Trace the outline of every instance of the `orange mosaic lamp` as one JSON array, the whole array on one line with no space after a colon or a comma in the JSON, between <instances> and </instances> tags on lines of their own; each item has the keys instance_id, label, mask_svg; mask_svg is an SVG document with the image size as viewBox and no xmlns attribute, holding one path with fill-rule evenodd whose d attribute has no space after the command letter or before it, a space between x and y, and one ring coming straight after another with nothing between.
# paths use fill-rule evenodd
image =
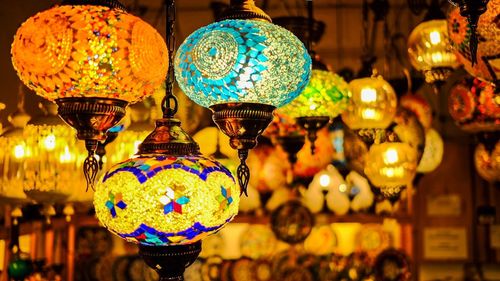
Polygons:
<instances>
[{"instance_id":1,"label":"orange mosaic lamp","mask_svg":"<svg viewBox=\"0 0 500 281\"><path fill-rule=\"evenodd\" d=\"M60 5L39 13L26 20L17 31L12 46L12 63L22 82L28 87L47 100L54 101L58 104L58 114L70 125L78 130L78 138L86 141L86 145L89 155L85 161L84 166L88 183L92 184L97 173L98 163L94 155L98 142L105 140L107 130L118 123L125 114L125 108L130 103L134 103L153 93L165 79L168 65L168 53L165 42L156 30L139 18L127 13L119 2L106 0L95 0L89 1L73 0L64 2Z\"/></svg>"}]
</instances>

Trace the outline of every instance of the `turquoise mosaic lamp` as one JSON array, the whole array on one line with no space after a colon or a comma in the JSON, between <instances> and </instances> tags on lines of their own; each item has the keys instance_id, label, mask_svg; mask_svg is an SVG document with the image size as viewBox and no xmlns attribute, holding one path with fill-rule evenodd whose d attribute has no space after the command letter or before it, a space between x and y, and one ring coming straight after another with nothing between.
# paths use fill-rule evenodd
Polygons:
<instances>
[{"instance_id":1,"label":"turquoise mosaic lamp","mask_svg":"<svg viewBox=\"0 0 500 281\"><path fill-rule=\"evenodd\" d=\"M304 45L297 37L287 30L271 23L269 16L256 7L253 0L231 0L230 7L219 21L198 29L187 38L180 47L175 57L175 75L180 88L195 102L212 110L214 121L223 132L230 137L231 148L238 150L241 163L237 171L240 186L245 194L250 172L245 163L248 153L257 143L256 139L271 122L274 110L289 103L302 92L309 80L311 73L311 59Z\"/></svg>"}]
</instances>

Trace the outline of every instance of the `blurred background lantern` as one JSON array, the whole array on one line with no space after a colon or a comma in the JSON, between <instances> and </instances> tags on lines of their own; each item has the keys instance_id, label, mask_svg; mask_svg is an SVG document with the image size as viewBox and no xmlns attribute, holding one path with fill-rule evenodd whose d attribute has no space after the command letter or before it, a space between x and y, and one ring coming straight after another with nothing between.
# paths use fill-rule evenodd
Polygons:
<instances>
[{"instance_id":1,"label":"blurred background lantern","mask_svg":"<svg viewBox=\"0 0 500 281\"><path fill-rule=\"evenodd\" d=\"M422 173L428 173L433 171L440 165L443 158L444 150L444 144L443 140L440 135L435 129L431 128L426 132L425 139L425 146L422 157L419 162L417 168L417 172Z\"/></svg>"},{"instance_id":2,"label":"blurred background lantern","mask_svg":"<svg viewBox=\"0 0 500 281\"><path fill-rule=\"evenodd\" d=\"M31 118L25 111L24 106L24 100L25 96L22 84L19 88L17 110L9 116L8 120L10 124L6 127L4 132L0 136L0 144L3 149L0 150L0 195L1 201L10 204L17 205L29 202L22 188L25 175L24 161L31 153L28 148L23 134L24 128Z\"/></svg>"},{"instance_id":3,"label":"blurred background lantern","mask_svg":"<svg viewBox=\"0 0 500 281\"><path fill-rule=\"evenodd\" d=\"M387 142L379 144L374 144L370 147L368 155L366 157L366 165L364 170L366 175L372 184L380 189L385 195L392 195L399 192L401 188L411 183L416 174L417 162L417 154L416 149L411 147L409 144L400 142Z\"/></svg>"},{"instance_id":4,"label":"blurred background lantern","mask_svg":"<svg viewBox=\"0 0 500 281\"><path fill-rule=\"evenodd\" d=\"M307 207L306 207L296 200L292 200L283 204L271 213L271 227L277 239L290 244L295 244L303 242L310 234L314 225L314 217Z\"/></svg>"},{"instance_id":5,"label":"blurred background lantern","mask_svg":"<svg viewBox=\"0 0 500 281\"><path fill-rule=\"evenodd\" d=\"M454 85L450 92L448 100L448 108L451 116L455 121L458 127L467 132L472 133L491 131L495 131L500 129L500 94L496 91L495 87L488 83L479 81L478 79L464 79L463 81Z\"/></svg>"},{"instance_id":6,"label":"blurred background lantern","mask_svg":"<svg viewBox=\"0 0 500 281\"><path fill-rule=\"evenodd\" d=\"M136 102L144 97L152 94L155 88L159 87L166 74L168 63L168 55L164 41L155 29L140 19L127 13L122 5L115 1L96 1L88 5L81 5L79 1L65 1L63 4L39 13L25 21L17 31L12 47L12 63L23 83L45 99L58 102L60 116L78 131L78 138L86 141L86 145L89 155L84 165L88 183L93 184L99 166L93 155L97 148L97 142L106 139L106 131L116 124L124 115L127 104Z\"/></svg>"},{"instance_id":7,"label":"blurred background lantern","mask_svg":"<svg viewBox=\"0 0 500 281\"><path fill-rule=\"evenodd\" d=\"M432 84L442 84L450 75L453 70L460 65L449 43L449 39L446 18L444 14L441 10L439 0L433 0L423 21L415 27L409 36L408 43L408 53L412 66L419 71L423 72L426 82Z\"/></svg>"},{"instance_id":8,"label":"blurred background lantern","mask_svg":"<svg viewBox=\"0 0 500 281\"><path fill-rule=\"evenodd\" d=\"M40 105L43 114L32 119L24 129L24 136L30 155L24 159L25 176L23 180L23 189L27 196L38 203L45 205L47 211L53 207L46 207L58 203L62 203L68 199L73 189L83 188L85 184L83 173L81 167L85 154L85 149L83 145L76 137L76 131L72 128L66 125L62 119L57 115L57 105L49 101L44 101ZM46 215L55 213L51 210Z\"/></svg>"},{"instance_id":9,"label":"blurred background lantern","mask_svg":"<svg viewBox=\"0 0 500 281\"><path fill-rule=\"evenodd\" d=\"M417 164L420 160L424 152L425 144L425 138L426 134L424 129L416 115L411 111L401 107L398 107L397 112L390 127L391 128L386 129L386 137L388 141L397 140L409 144L417 152L416 156Z\"/></svg>"},{"instance_id":10,"label":"blurred background lantern","mask_svg":"<svg viewBox=\"0 0 500 281\"><path fill-rule=\"evenodd\" d=\"M500 48L499 37L500 28L497 23L497 18L500 11L500 0L480 1L474 1L474 5L462 5L461 8L480 8L478 7L486 8L475 14L475 18L477 20L477 30L474 22L473 24L467 18L461 15L463 11L458 7L452 8L448 15L448 30L452 45L460 62L464 65L465 70L473 76L485 81L498 84L500 72L499 60ZM471 40L477 40L476 35L479 40L477 42L477 60L475 59L476 53L476 49L470 49L470 46L476 44ZM487 1L487 7L483 6Z\"/></svg>"},{"instance_id":11,"label":"blurred background lantern","mask_svg":"<svg viewBox=\"0 0 500 281\"><path fill-rule=\"evenodd\" d=\"M409 93L402 96L399 100L399 105L404 108L414 113L418 119L420 123L426 131L430 129L432 125L432 109L430 105L427 100L420 95L414 94Z\"/></svg>"},{"instance_id":12,"label":"blurred background lantern","mask_svg":"<svg viewBox=\"0 0 500 281\"><path fill-rule=\"evenodd\" d=\"M240 185L244 193L249 180L250 172L245 163L249 149L255 147L257 138L272 120L272 113L275 108L285 105L300 94L309 81L311 68L311 60L304 45L289 31L271 23L269 16L256 7L253 0L239 1L232 0L230 6L222 16L220 21L201 28L190 35L179 48L175 61L175 67L177 82L186 95L198 104L209 108L214 112L213 119L220 129L230 137L231 148L238 149L241 164L237 172Z\"/></svg>"},{"instance_id":13,"label":"blurred background lantern","mask_svg":"<svg viewBox=\"0 0 500 281\"><path fill-rule=\"evenodd\" d=\"M130 118L130 123L123 131L119 133L115 140L109 146L106 162L111 163L118 163L131 157L138 152L138 147L140 144L149 134L154 128L153 122L151 119L151 103L146 104L145 101L129 106Z\"/></svg>"},{"instance_id":14,"label":"blurred background lantern","mask_svg":"<svg viewBox=\"0 0 500 281\"><path fill-rule=\"evenodd\" d=\"M476 170L481 177L485 180L489 182L500 182L500 142L497 137L496 141L491 142L495 145L490 146L480 143L476 146L474 154L474 162Z\"/></svg>"},{"instance_id":15,"label":"blurred background lantern","mask_svg":"<svg viewBox=\"0 0 500 281\"><path fill-rule=\"evenodd\" d=\"M352 130L369 129L384 129L390 124L396 113L397 99L395 92L391 85L380 76L375 76L366 78L354 79L349 84L352 94L347 110L342 115L342 119L347 126Z\"/></svg>"}]
</instances>

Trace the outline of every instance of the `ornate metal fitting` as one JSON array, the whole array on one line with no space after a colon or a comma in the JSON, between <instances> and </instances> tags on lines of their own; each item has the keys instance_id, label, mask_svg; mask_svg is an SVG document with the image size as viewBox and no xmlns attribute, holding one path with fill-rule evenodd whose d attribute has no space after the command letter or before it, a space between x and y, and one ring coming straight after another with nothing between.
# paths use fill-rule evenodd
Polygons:
<instances>
[{"instance_id":1,"label":"ornate metal fitting","mask_svg":"<svg viewBox=\"0 0 500 281\"><path fill-rule=\"evenodd\" d=\"M361 129L356 131L357 134L365 144L369 147L373 144L379 144L385 142L398 142L400 141L398 137L394 132L394 131L389 128L385 129L373 128L369 128L371 129Z\"/></svg>"},{"instance_id":2,"label":"ornate metal fitting","mask_svg":"<svg viewBox=\"0 0 500 281\"><path fill-rule=\"evenodd\" d=\"M287 136L280 136L276 138L277 141L287 154L288 155L288 159L293 168L293 166L297 161L297 153L301 150L305 143L305 136L303 135L289 135Z\"/></svg>"},{"instance_id":3,"label":"ornate metal fitting","mask_svg":"<svg viewBox=\"0 0 500 281\"><path fill-rule=\"evenodd\" d=\"M213 111L213 120L222 132L223 131L230 139L230 144L233 149L237 149L240 161L237 172L238 180L243 194L247 195L247 189L250 173L248 166L246 164L246 160L248 156L248 150L254 148L257 144L257 138L267 127L273 119L274 106L254 103L227 103L214 105L209 108Z\"/></svg>"},{"instance_id":4,"label":"ornate metal fitting","mask_svg":"<svg viewBox=\"0 0 500 281\"><path fill-rule=\"evenodd\" d=\"M330 118L326 116L313 116L311 117L302 117L296 118L297 124L307 131L307 135L308 139L311 143L311 153L314 154L315 152L315 142L317 138L317 132L321 129L325 127L330 121Z\"/></svg>"},{"instance_id":5,"label":"ornate metal fitting","mask_svg":"<svg viewBox=\"0 0 500 281\"><path fill-rule=\"evenodd\" d=\"M270 17L262 10L256 6L254 0L231 0L229 8L225 11L224 11L219 19L216 20L220 21L230 19L239 19L258 20L262 20L270 22L272 21Z\"/></svg>"},{"instance_id":6,"label":"ornate metal fitting","mask_svg":"<svg viewBox=\"0 0 500 281\"><path fill-rule=\"evenodd\" d=\"M139 245L139 254L148 266L155 270L160 275L160 280L177 280L182 281L185 269L191 265L198 257L201 251L201 241L192 244L167 246L151 246Z\"/></svg>"},{"instance_id":7,"label":"ornate metal fitting","mask_svg":"<svg viewBox=\"0 0 500 281\"><path fill-rule=\"evenodd\" d=\"M139 146L139 154L165 154L177 156L199 154L199 146L180 126L181 122L177 119L171 118L164 118L162 119L156 120L156 127Z\"/></svg>"},{"instance_id":8,"label":"ornate metal fitting","mask_svg":"<svg viewBox=\"0 0 500 281\"><path fill-rule=\"evenodd\" d=\"M446 81L446 79L450 76L453 71L453 69L448 67L438 67L430 70L425 71L424 73L425 77L425 81L430 84L434 84Z\"/></svg>"}]
</instances>

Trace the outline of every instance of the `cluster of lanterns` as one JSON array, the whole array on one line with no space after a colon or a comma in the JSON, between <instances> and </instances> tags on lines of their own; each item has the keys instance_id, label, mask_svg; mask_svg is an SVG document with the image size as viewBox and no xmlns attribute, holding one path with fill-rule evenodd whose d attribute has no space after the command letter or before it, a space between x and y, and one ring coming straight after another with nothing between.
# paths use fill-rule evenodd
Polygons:
<instances>
[{"instance_id":1,"label":"cluster of lanterns","mask_svg":"<svg viewBox=\"0 0 500 281\"><path fill-rule=\"evenodd\" d=\"M19 29L12 45L12 62L22 82L42 97L57 104L46 103L46 115L27 124L28 118L22 110L12 117L13 128L5 133L0 140L7 143L7 150L3 152L2 181L21 181L27 195L40 202L48 204L66 200L69 193L63 190L76 178L84 178L92 187L99 169L96 153L98 145L106 139L106 132L123 118L126 106L152 95L161 85L168 73L170 84L176 78L181 89L196 103L212 110L214 122L228 136L231 147L237 150L240 164L236 171L237 178L219 162L202 156L197 145L174 118L175 108L168 108L172 95L167 87L163 116L152 129L138 125L134 135L122 140L132 143L124 160L110 167L97 182L94 199L97 217L109 230L126 240L141 245L141 253L149 264L159 270L161 275L176 279L183 273L177 269L168 270L159 264L167 260L183 267L189 265L199 252L199 240L219 230L237 214L240 190L245 193L251 172L245 162L250 149L257 144L256 139L272 121L275 108L307 131L313 153L318 130L326 126L337 115L369 145L362 170L375 186L390 194L411 183L417 171L428 172L436 168L442 155L442 141L436 131L430 128L429 107L418 100L406 102L411 118L399 111L394 89L380 75L352 80L348 85L341 77L327 69L298 38L289 31L270 22L270 18L251 1L233 1L221 20L198 29L182 43L175 57L156 30L140 19L127 13L119 3L112 1L95 1L84 4L70 1L29 18ZM445 19L431 19L415 29L409 40L409 53L413 65L424 73L428 82L444 81L460 60L475 77L497 83L497 32L492 15L498 14L498 1L490 1L487 12L479 19L478 33L486 40L479 42L480 63L470 65L464 48L458 48L458 53L449 49L448 36L457 47L465 44L467 29L459 15L452 11L447 28ZM488 101L476 109L476 94L459 93L452 106L465 123L478 116L470 111L488 115L493 109L494 128L498 127L498 93L483 89ZM140 113L132 116L135 125L145 121ZM478 161L486 161L480 146L476 153ZM76 130L79 141L74 137L74 130L62 124L62 119ZM404 135L408 128L418 137ZM24 128L26 139L19 133ZM498 154L498 144L493 153Z\"/></svg>"}]
</instances>

